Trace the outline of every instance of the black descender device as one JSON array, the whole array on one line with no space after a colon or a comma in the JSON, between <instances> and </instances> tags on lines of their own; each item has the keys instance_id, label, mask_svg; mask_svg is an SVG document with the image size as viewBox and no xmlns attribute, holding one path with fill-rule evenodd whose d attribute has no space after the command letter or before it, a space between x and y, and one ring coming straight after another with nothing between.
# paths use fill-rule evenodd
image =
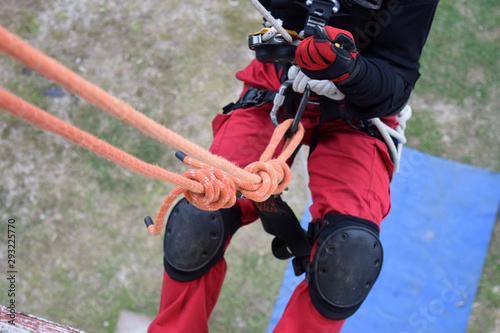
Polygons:
<instances>
[{"instance_id":1,"label":"black descender device","mask_svg":"<svg viewBox=\"0 0 500 333\"><path fill-rule=\"evenodd\" d=\"M312 36L316 26L324 27L329 21L331 16L336 14L340 8L339 0L308 0L301 4L308 12L304 26L303 31L299 32L285 29L292 38L291 42L287 41L279 32L270 36L266 36L271 28L265 28L256 33L250 34L248 38L249 48L255 52L257 61L268 63L295 63L295 51L298 45L305 37ZM279 7L283 8L288 6L292 1L278 1L274 0L271 2L280 2Z\"/></svg>"},{"instance_id":2,"label":"black descender device","mask_svg":"<svg viewBox=\"0 0 500 333\"><path fill-rule=\"evenodd\" d=\"M294 40L290 43L279 33L276 34L268 40L264 41L263 37L271 28L265 28L260 31L249 35L248 39L249 47L251 50L255 51L256 59L261 62L268 63L290 63L295 61L295 51L298 45L303 38L298 35L295 31L286 30Z\"/></svg>"}]
</instances>

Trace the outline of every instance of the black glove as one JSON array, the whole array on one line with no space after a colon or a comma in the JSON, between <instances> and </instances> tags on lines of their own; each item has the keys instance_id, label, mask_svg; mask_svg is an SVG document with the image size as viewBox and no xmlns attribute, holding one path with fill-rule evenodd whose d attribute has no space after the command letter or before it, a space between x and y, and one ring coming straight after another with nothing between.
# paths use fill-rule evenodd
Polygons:
<instances>
[{"instance_id":1,"label":"black glove","mask_svg":"<svg viewBox=\"0 0 500 333\"><path fill-rule=\"evenodd\" d=\"M340 82L351 76L354 72L356 65L356 59L358 55L352 34L348 31L329 26L324 27L316 27L314 35L305 39L299 43L295 54L295 58L303 73L313 79L323 80L326 79L335 82Z\"/></svg>"}]
</instances>

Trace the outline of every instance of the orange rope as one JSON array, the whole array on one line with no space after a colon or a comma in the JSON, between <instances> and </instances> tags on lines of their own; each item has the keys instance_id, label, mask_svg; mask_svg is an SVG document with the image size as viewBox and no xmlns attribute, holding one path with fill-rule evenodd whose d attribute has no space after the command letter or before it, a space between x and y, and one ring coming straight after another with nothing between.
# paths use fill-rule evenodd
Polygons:
<instances>
[{"instance_id":1,"label":"orange rope","mask_svg":"<svg viewBox=\"0 0 500 333\"><path fill-rule=\"evenodd\" d=\"M48 131L63 137L68 140L81 146L115 163L123 166L142 175L176 184L197 193L203 193L203 186L196 182L174 173L168 171L156 166L146 163L83 131L42 110L1 88L0 89L0 108L5 110L12 114L24 119L30 123Z\"/></svg>"},{"instance_id":2,"label":"orange rope","mask_svg":"<svg viewBox=\"0 0 500 333\"><path fill-rule=\"evenodd\" d=\"M39 51L4 28L0 25L0 51L16 59L25 65L41 74L94 105L104 110L125 122L164 143L219 169L223 170L240 179L244 179L253 184L257 184L262 181L257 175L246 172L228 161L211 153L151 119L139 112L123 101L111 95L78 75L52 58Z\"/></svg>"},{"instance_id":3,"label":"orange rope","mask_svg":"<svg viewBox=\"0 0 500 333\"><path fill-rule=\"evenodd\" d=\"M269 144L259 160L242 169L222 158L214 155L185 139L176 133L160 125L134 109L124 102L110 95L98 87L85 80L70 70L26 43L0 26L0 50L88 101L157 139L194 157L186 157L183 162L199 169L187 171L182 176L144 162L97 138L55 117L12 94L0 88L0 108L5 110L45 130L61 136L105 158L140 174L179 185L165 199L156 217L156 222L148 227L149 232L158 236L161 232L164 218L172 202L181 194L198 207L207 210L213 210L232 207L236 200L236 192L240 191L244 196L255 201L265 201L272 195L282 192L289 183L291 176L286 160L290 157L302 140L304 129L301 124L293 137L285 142L285 147L277 159L271 159L279 143L294 121L290 119L277 126Z\"/></svg>"}]
</instances>

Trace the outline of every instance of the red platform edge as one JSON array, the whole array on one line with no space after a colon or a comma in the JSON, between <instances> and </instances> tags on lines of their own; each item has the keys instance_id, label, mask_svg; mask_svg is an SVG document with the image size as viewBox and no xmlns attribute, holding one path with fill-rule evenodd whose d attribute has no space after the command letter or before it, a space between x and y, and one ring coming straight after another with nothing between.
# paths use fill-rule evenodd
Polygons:
<instances>
[{"instance_id":1,"label":"red platform edge","mask_svg":"<svg viewBox=\"0 0 500 333\"><path fill-rule=\"evenodd\" d=\"M16 309L13 313L10 308L0 305L0 332L5 333L85 333L84 331L76 329L41 318L34 315L23 312Z\"/></svg>"}]
</instances>

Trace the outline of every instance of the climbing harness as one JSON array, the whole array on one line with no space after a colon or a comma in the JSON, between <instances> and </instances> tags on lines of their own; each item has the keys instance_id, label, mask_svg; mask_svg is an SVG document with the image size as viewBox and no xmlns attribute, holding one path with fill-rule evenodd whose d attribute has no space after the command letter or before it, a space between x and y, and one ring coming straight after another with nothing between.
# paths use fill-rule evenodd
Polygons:
<instances>
[{"instance_id":1,"label":"climbing harness","mask_svg":"<svg viewBox=\"0 0 500 333\"><path fill-rule=\"evenodd\" d=\"M148 229L151 234L157 235L161 233L164 217L171 204L179 195L184 194L189 201L204 210L216 210L234 205L237 191L253 201L264 201L272 195L281 193L287 186L290 180L290 170L285 161L291 156L301 142L304 130L300 124L292 138L287 139L280 155L273 160L272 157L279 143L294 121L286 120L276 128L269 144L259 160L242 169L224 159L214 155L185 139L178 134L162 126L117 98L112 96L41 52L0 26L0 51L12 57L77 95L149 135L187 154L183 162L198 169L185 172L182 176L144 162L51 115L35 106L0 88L0 108L48 131L63 137L109 160L140 174L179 185L165 199L153 224L151 219L147 219Z\"/></svg>"},{"instance_id":2,"label":"climbing harness","mask_svg":"<svg viewBox=\"0 0 500 333\"><path fill-rule=\"evenodd\" d=\"M250 87L237 102L234 103L232 102L227 105L223 107L223 113L226 114L234 110L242 108L257 107L261 106L267 103L275 101L276 92L270 89L262 90L254 87Z\"/></svg>"},{"instance_id":3,"label":"climbing harness","mask_svg":"<svg viewBox=\"0 0 500 333\"><path fill-rule=\"evenodd\" d=\"M281 86L277 92L270 89L262 90L251 86L236 103L231 103L223 108L225 114L240 108L258 107L272 102L273 106L270 115L272 121L277 127L280 122L279 116L285 119L293 117L294 119L290 133L285 134L285 137L294 132L309 101L311 91L318 95L319 104L322 110L319 124L316 131L312 134L311 151L316 147L319 133L319 127L324 123L339 119L345 120L353 127L369 135L385 142L388 147L390 156L394 164L394 174L399 171L402 149L407 140L404 134L406 127L406 123L412 115L411 107L407 105L395 116L399 124L396 128L392 128L387 125L379 118L357 121L350 117L339 102L345 97L336 87L333 82L326 80L313 80L304 75L297 66L292 66L288 72L288 79ZM301 98L296 111L292 112L283 107L290 95L286 95L293 86L293 91L305 94Z\"/></svg>"},{"instance_id":4,"label":"climbing harness","mask_svg":"<svg viewBox=\"0 0 500 333\"><path fill-rule=\"evenodd\" d=\"M412 114L410 105L406 105L396 116L399 125L394 129L383 123L380 118L374 118L364 121L354 121L345 114L341 114L333 117L333 119L344 119L353 127L358 129L366 133L371 136L376 137L385 142L388 147L391 158L394 164L394 171L396 174L399 170L402 150L403 146L407 141L404 134L406 127L406 123L411 117ZM293 80L293 90L302 93L305 85L310 85L310 90L318 95L326 97L331 100L341 100L345 97L337 88L334 83L328 80L314 80L309 78L301 72L299 66L291 66L288 72L288 78Z\"/></svg>"}]
</instances>

